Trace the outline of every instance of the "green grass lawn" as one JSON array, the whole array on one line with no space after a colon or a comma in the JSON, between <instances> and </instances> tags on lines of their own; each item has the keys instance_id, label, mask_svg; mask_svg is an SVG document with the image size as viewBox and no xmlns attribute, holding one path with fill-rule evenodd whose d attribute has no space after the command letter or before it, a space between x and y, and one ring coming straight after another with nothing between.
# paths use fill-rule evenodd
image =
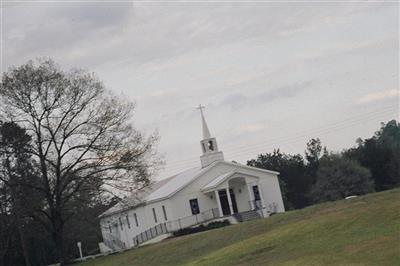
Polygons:
<instances>
[{"instance_id":1,"label":"green grass lawn","mask_svg":"<svg viewBox=\"0 0 400 266\"><path fill-rule=\"evenodd\" d=\"M157 244L142 247L119 254L103 257L79 264L83 266L140 265L152 266L157 265L308 265L400 265L400 189L396 189L352 199L315 205L304 209L275 215L267 219L262 219L195 234L167 240Z\"/></svg>"}]
</instances>

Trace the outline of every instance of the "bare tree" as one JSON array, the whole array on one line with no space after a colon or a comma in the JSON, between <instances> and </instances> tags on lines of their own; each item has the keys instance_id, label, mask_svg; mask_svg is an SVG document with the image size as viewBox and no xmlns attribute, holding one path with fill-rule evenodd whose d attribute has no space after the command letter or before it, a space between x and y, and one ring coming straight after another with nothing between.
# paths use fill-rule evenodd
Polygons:
<instances>
[{"instance_id":1,"label":"bare tree","mask_svg":"<svg viewBox=\"0 0 400 266\"><path fill-rule=\"evenodd\" d=\"M156 155L155 146L158 137L154 134L145 136L130 124L134 108L132 103L112 95L94 75L81 70L62 71L52 60L42 60L34 62L30 61L22 66L14 68L3 74L0 89L2 112L4 119L15 122L25 128L32 137L32 155L39 165L41 185L34 188L43 193L46 200L45 208L42 208L36 218L47 227L56 245L60 262L64 263L63 231L65 223L74 213L71 202L76 202L73 198L86 193L121 190L148 184L149 177L156 168L160 161Z\"/></svg>"}]
</instances>

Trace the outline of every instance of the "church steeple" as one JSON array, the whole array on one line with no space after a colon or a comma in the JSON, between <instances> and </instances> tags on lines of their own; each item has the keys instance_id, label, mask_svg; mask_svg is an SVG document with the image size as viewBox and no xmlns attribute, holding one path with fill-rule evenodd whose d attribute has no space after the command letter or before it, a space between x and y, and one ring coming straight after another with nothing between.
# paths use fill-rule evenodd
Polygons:
<instances>
[{"instance_id":1,"label":"church steeple","mask_svg":"<svg viewBox=\"0 0 400 266\"><path fill-rule=\"evenodd\" d=\"M200 106L196 108L199 109L201 114L202 124L203 139L207 139L211 138L211 135L208 128L206 121L204 117L203 110L205 107L201 105L198 105Z\"/></svg>"},{"instance_id":2,"label":"church steeple","mask_svg":"<svg viewBox=\"0 0 400 266\"><path fill-rule=\"evenodd\" d=\"M200 158L202 167L205 167L216 161L223 161L224 159L223 153L220 151L218 151L218 148L216 138L212 137L208 128L203 112L204 106L198 105L200 106L196 108L199 109L201 114L202 124L203 139L200 141L203 154L202 154Z\"/></svg>"}]
</instances>

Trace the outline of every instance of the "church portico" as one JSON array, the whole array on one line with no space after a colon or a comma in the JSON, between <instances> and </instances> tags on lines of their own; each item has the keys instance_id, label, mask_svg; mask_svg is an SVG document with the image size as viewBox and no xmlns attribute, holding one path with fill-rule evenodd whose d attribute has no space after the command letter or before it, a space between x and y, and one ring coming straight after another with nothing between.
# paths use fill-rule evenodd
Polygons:
<instances>
[{"instance_id":1,"label":"church portico","mask_svg":"<svg viewBox=\"0 0 400 266\"><path fill-rule=\"evenodd\" d=\"M262 189L257 177L250 176L239 173L232 172L222 175L203 187L202 192L208 195L215 197L216 203L220 216L222 217L239 213L264 209L265 207L264 199L262 193L261 194Z\"/></svg>"}]
</instances>

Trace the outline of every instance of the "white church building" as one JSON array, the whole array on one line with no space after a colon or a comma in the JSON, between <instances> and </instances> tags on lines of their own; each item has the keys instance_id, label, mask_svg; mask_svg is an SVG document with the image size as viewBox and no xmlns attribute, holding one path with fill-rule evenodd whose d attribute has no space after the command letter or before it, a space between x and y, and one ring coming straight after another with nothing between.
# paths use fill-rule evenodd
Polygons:
<instances>
[{"instance_id":1,"label":"white church building","mask_svg":"<svg viewBox=\"0 0 400 266\"><path fill-rule=\"evenodd\" d=\"M146 243L158 241L171 235L171 233L180 229L195 226L213 221L227 219L232 223L240 222L257 218L265 218L274 213L285 211L278 179L278 172L251 167L234 162L225 161L223 152L218 149L216 138L212 137L210 133L201 108L200 108L202 123L203 138L200 142L202 151L200 158L200 166L188 169L173 176L154 183L149 186L137 191L105 212L100 216L100 226L104 242L99 244L102 251L119 250L138 246Z\"/></svg>"}]
</instances>

